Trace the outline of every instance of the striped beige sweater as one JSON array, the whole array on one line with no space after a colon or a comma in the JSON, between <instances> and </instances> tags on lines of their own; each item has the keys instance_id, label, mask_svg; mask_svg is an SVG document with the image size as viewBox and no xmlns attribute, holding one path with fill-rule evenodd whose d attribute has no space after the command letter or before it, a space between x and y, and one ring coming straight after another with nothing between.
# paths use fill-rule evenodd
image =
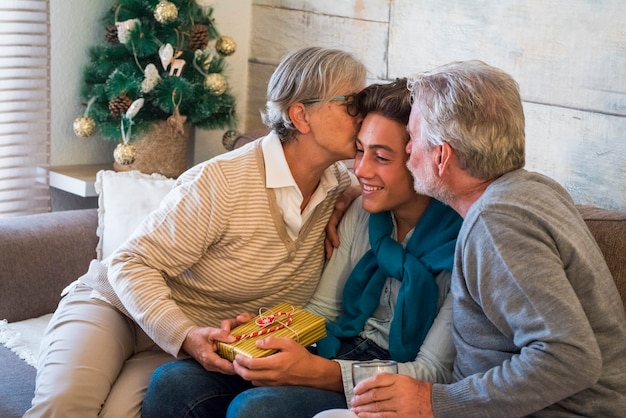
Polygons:
<instances>
[{"instance_id":1,"label":"striped beige sweater","mask_svg":"<svg viewBox=\"0 0 626 418\"><path fill-rule=\"evenodd\" d=\"M341 162L329 168L338 181L338 187L332 189L302 228L296 241L289 237L272 189L266 189L261 140L201 164L184 173L160 206L113 256L108 271L102 263L93 262L89 273L81 279L91 285L114 305L132 317L161 348L176 356L188 331L193 325L218 327L222 319L233 317L244 311L255 312L262 307L268 308L282 301L299 306L304 305L316 289L323 265L323 245L325 227L339 195L350 183L349 174Z\"/></svg>"}]
</instances>

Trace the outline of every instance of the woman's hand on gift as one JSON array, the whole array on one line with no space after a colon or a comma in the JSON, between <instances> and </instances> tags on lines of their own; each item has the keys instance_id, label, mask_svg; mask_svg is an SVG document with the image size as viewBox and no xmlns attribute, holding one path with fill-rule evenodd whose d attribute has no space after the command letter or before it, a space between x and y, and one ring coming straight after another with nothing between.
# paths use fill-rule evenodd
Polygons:
<instances>
[{"instance_id":1,"label":"woman's hand on gift","mask_svg":"<svg viewBox=\"0 0 626 418\"><path fill-rule=\"evenodd\" d=\"M234 318L223 320L219 329L211 327L193 327L188 333L183 343L182 348L184 351L195 359L208 371L215 371L227 374L235 374L233 364L229 361L221 357L217 352L217 341L222 342L231 343L235 341L235 337L230 334L231 329L253 318L253 314L245 312Z\"/></svg>"},{"instance_id":2,"label":"woman's hand on gift","mask_svg":"<svg viewBox=\"0 0 626 418\"><path fill-rule=\"evenodd\" d=\"M189 331L183 343L182 347L184 351L195 359L208 371L215 371L227 374L235 374L233 366L229 361L221 357L217 352L217 341L231 343L235 341L235 337L230 334L230 329L221 329L210 327L199 327L195 326Z\"/></svg>"},{"instance_id":3,"label":"woman's hand on gift","mask_svg":"<svg viewBox=\"0 0 626 418\"><path fill-rule=\"evenodd\" d=\"M235 372L245 379L258 386L300 385L341 392L343 388L340 365L335 362L312 354L302 345L290 338L270 336L257 341L256 346L260 348L279 350L275 354L261 358L251 358L241 355L237 355L233 364Z\"/></svg>"},{"instance_id":4,"label":"woman's hand on gift","mask_svg":"<svg viewBox=\"0 0 626 418\"><path fill-rule=\"evenodd\" d=\"M231 329L251 319L253 315L249 313L243 313L234 318L223 320L220 328L206 327L195 327L191 328L183 342L182 349L188 354L198 361L206 370L220 372L226 374L236 374L231 362L221 357L217 352L217 341L222 342L231 343L235 341L235 337L230 334Z\"/></svg>"}]
</instances>

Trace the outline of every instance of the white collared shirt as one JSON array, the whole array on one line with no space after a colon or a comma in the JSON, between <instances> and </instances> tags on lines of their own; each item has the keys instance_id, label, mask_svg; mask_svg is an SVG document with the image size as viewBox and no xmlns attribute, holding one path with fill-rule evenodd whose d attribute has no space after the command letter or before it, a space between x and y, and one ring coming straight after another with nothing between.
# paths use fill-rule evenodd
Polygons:
<instances>
[{"instance_id":1,"label":"white collared shirt","mask_svg":"<svg viewBox=\"0 0 626 418\"><path fill-rule=\"evenodd\" d=\"M296 239L302 226L312 214L318 204L324 200L329 190L337 187L338 181L329 168L324 171L319 183L306 207L301 212L300 208L303 201L303 196L293 177L286 160L281 142L277 135L272 132L262 141L262 147L266 173L266 187L275 189L275 196L288 232L291 238Z\"/></svg>"}]
</instances>

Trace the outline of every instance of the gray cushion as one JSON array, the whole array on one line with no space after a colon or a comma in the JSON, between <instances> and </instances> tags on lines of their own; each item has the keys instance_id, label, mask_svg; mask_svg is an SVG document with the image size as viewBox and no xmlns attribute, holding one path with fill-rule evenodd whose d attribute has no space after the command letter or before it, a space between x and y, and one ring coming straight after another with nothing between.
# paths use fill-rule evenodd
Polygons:
<instances>
[{"instance_id":1,"label":"gray cushion","mask_svg":"<svg viewBox=\"0 0 626 418\"><path fill-rule=\"evenodd\" d=\"M608 266L614 278L616 285L626 309L626 212L620 211L614 211L588 206L579 206L578 208L595 238L604 256Z\"/></svg>"},{"instance_id":2,"label":"gray cushion","mask_svg":"<svg viewBox=\"0 0 626 418\"><path fill-rule=\"evenodd\" d=\"M2 367L0 373L0 418L6 418L21 417L30 406L34 392L36 369L22 360L9 349L0 344L0 364Z\"/></svg>"},{"instance_id":3,"label":"gray cushion","mask_svg":"<svg viewBox=\"0 0 626 418\"><path fill-rule=\"evenodd\" d=\"M93 209L79 210L20 216L0 219L0 295L4 295L0 304L0 318L13 322L35 317L54 311L60 299L60 293L64 287L86 272L90 261L96 257L95 249L98 241L96 234L97 222L97 211Z\"/></svg>"}]
</instances>

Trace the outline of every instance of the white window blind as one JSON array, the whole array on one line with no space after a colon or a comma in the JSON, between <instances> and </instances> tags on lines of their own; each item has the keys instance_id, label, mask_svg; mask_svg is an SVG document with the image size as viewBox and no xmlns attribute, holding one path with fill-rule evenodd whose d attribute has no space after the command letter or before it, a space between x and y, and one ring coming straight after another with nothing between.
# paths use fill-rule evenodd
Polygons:
<instances>
[{"instance_id":1,"label":"white window blind","mask_svg":"<svg viewBox=\"0 0 626 418\"><path fill-rule=\"evenodd\" d=\"M48 0L0 0L0 217L29 213L50 211L50 195L45 176L41 174L41 168L47 168L49 164L50 132L50 98L49 65L50 61L49 4Z\"/></svg>"}]
</instances>

